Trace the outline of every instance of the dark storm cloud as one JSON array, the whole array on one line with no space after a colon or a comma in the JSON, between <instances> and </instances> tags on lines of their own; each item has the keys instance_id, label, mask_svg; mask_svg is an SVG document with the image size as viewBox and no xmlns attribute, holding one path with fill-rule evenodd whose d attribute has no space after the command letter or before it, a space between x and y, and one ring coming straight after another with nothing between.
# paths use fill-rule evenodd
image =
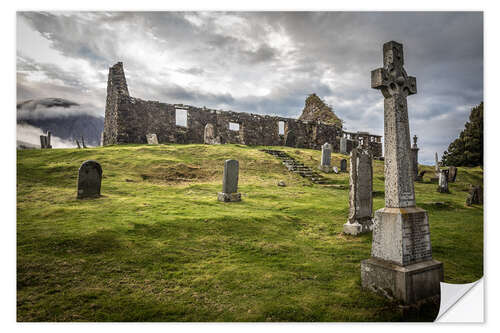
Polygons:
<instances>
[{"instance_id":1,"label":"dark storm cloud","mask_svg":"<svg viewBox=\"0 0 500 333\"><path fill-rule=\"evenodd\" d=\"M381 93L370 88L370 71L382 65L382 44L390 39L404 43L406 68L409 75L417 76L418 94L408 98L411 131L419 136L423 161L432 162L434 151L443 152L451 140L458 135L466 120L471 107L480 103L483 98L483 17L481 12L269 12L260 13L170 12L137 13L127 12L79 12L45 13L22 12L17 19L47 41L49 47L74 65L70 66L63 61L47 61L48 55L43 59L22 43L23 36L18 36L18 99L59 97L95 105L97 113L103 114L107 68L118 61L123 61L131 95L140 98L266 114L296 117L300 114L306 96L314 91L331 104L349 130L360 130L383 134L383 102ZM90 65L80 70L80 61ZM49 79L39 79L40 72Z\"/></svg>"}]
</instances>

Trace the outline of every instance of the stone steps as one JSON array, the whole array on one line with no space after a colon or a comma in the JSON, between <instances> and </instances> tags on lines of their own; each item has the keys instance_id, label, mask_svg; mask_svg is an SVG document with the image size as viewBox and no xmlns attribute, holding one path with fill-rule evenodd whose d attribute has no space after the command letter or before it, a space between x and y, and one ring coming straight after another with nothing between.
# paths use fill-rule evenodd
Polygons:
<instances>
[{"instance_id":1,"label":"stone steps","mask_svg":"<svg viewBox=\"0 0 500 333\"><path fill-rule=\"evenodd\" d=\"M306 178L312 182L316 184L327 184L329 183L328 179L327 179L318 173L314 171L309 167L304 165L304 164L299 162L285 152L277 150L264 149L260 151L262 151L272 155L280 159L285 166L289 171L299 175L304 178Z\"/></svg>"}]
</instances>

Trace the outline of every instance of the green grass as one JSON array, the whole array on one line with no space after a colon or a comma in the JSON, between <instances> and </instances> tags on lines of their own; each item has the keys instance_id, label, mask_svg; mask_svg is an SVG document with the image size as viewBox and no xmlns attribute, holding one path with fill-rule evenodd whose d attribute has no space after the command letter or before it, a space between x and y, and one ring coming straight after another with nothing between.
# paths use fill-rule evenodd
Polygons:
<instances>
[{"instance_id":1,"label":"green grass","mask_svg":"<svg viewBox=\"0 0 500 333\"><path fill-rule=\"evenodd\" d=\"M274 157L259 151L259 147L232 145L126 145L83 149L17 150L17 321L376 321L433 320L436 312L423 311L409 316L395 304L360 288L360 261L370 257L371 234L358 237L346 236L341 233L348 214L348 189L315 185L290 172ZM444 263L445 283L469 283L483 276L483 206L465 207L467 184L482 184L483 174L480 168L459 168L456 183L450 184L451 195L438 193L428 177L416 185L417 204L429 213L434 258ZM76 183L79 165L87 159L97 160L103 167L102 198L90 200L76 200ZM221 188L223 161L229 158L240 160L239 190L243 201L235 203L217 202L216 195ZM374 210L384 207L383 162L374 161ZM320 151L279 147L307 165L318 167ZM348 185L348 173L326 175L334 183ZM336 166L343 155L333 153L332 159ZM277 180L285 180L287 187L276 187Z\"/></svg>"}]
</instances>

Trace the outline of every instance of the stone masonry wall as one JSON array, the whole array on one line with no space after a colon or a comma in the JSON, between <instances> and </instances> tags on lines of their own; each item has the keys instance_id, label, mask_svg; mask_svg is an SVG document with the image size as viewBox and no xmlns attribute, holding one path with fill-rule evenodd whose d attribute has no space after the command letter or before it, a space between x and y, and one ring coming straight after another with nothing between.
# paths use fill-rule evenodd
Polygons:
<instances>
[{"instance_id":1,"label":"stone masonry wall","mask_svg":"<svg viewBox=\"0 0 500 333\"><path fill-rule=\"evenodd\" d=\"M104 145L128 143L147 143L146 135L156 133L159 143L204 143L204 131L207 124L214 124L215 136L220 137L220 143L234 143L248 145L287 146L303 148L320 149L325 142L331 143L334 153L340 150L339 140L344 133L340 127L319 122L310 122L274 116L260 115L238 112L214 110L179 104L170 104L153 101L147 101L129 96L128 90L122 63L119 63L110 68L108 82L105 118L103 139ZM187 116L187 127L176 125L176 109L186 110ZM381 156L382 151L381 143L375 144L366 138L365 142L370 144L370 149L375 156ZM284 135L279 135L278 124L280 120L284 122ZM239 124L239 130L230 130L229 122ZM348 152L356 145L348 144Z\"/></svg>"}]
</instances>

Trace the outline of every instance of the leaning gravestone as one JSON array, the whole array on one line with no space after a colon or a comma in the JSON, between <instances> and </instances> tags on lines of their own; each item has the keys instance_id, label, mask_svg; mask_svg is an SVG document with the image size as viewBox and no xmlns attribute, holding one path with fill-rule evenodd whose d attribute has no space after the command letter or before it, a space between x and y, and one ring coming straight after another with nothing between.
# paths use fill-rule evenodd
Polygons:
<instances>
[{"instance_id":1,"label":"leaning gravestone","mask_svg":"<svg viewBox=\"0 0 500 333\"><path fill-rule=\"evenodd\" d=\"M89 160L84 162L79 169L78 178L77 199L92 198L100 197L100 193L102 176L102 169L99 163L93 160Z\"/></svg>"},{"instance_id":2,"label":"leaning gravestone","mask_svg":"<svg viewBox=\"0 0 500 333\"><path fill-rule=\"evenodd\" d=\"M471 206L473 204L483 204L483 190L481 186L473 186L471 185L469 190L469 194L466 200L466 204L467 206Z\"/></svg>"},{"instance_id":3,"label":"leaning gravestone","mask_svg":"<svg viewBox=\"0 0 500 333\"><path fill-rule=\"evenodd\" d=\"M218 192L218 200L225 202L232 202L241 201L241 193L237 192L238 183L239 165L238 160L226 160L224 165L223 180L223 185L222 192Z\"/></svg>"},{"instance_id":4,"label":"leaning gravestone","mask_svg":"<svg viewBox=\"0 0 500 333\"><path fill-rule=\"evenodd\" d=\"M343 137L341 137L340 140L340 153L343 154L347 154L347 138Z\"/></svg>"},{"instance_id":5,"label":"leaning gravestone","mask_svg":"<svg viewBox=\"0 0 500 333\"><path fill-rule=\"evenodd\" d=\"M158 142L157 135L154 133L150 134L147 134L146 136L148 145L149 144L158 144Z\"/></svg>"},{"instance_id":6,"label":"leaning gravestone","mask_svg":"<svg viewBox=\"0 0 500 333\"><path fill-rule=\"evenodd\" d=\"M328 173L332 171L331 161L331 157L332 147L329 143L324 143L326 144L322 145L321 162L318 168L322 171Z\"/></svg>"},{"instance_id":7,"label":"leaning gravestone","mask_svg":"<svg viewBox=\"0 0 500 333\"><path fill-rule=\"evenodd\" d=\"M440 170L439 179L437 190L438 192L443 193L449 193L448 184L448 176L449 170Z\"/></svg>"},{"instance_id":8,"label":"leaning gravestone","mask_svg":"<svg viewBox=\"0 0 500 333\"><path fill-rule=\"evenodd\" d=\"M372 213L373 201L372 197L373 189L373 179L372 158L368 151L356 148L351 151L349 180L350 184L349 199L349 214L348 221L343 226L343 232L347 234L356 235L362 233L371 231L373 224Z\"/></svg>"},{"instance_id":9,"label":"leaning gravestone","mask_svg":"<svg viewBox=\"0 0 500 333\"><path fill-rule=\"evenodd\" d=\"M343 172L347 172L347 161L346 159L342 159L340 162L340 171Z\"/></svg>"},{"instance_id":10,"label":"leaning gravestone","mask_svg":"<svg viewBox=\"0 0 500 333\"><path fill-rule=\"evenodd\" d=\"M449 171L448 176L448 182L455 182L456 180L457 173L458 169L454 166L450 166L448 170Z\"/></svg>"},{"instance_id":11,"label":"leaning gravestone","mask_svg":"<svg viewBox=\"0 0 500 333\"><path fill-rule=\"evenodd\" d=\"M443 267L442 263L432 259L429 222L427 212L416 206L410 154L410 139L407 100L407 96L417 93L415 77L408 77L403 67L403 45L392 41L383 45L383 67L371 72L371 88L380 89L384 97L384 128L385 138L384 142L385 162L385 207L375 212L371 258L361 262L361 277L362 287L411 305L430 298L440 297L440 283L443 279Z\"/></svg>"}]
</instances>

